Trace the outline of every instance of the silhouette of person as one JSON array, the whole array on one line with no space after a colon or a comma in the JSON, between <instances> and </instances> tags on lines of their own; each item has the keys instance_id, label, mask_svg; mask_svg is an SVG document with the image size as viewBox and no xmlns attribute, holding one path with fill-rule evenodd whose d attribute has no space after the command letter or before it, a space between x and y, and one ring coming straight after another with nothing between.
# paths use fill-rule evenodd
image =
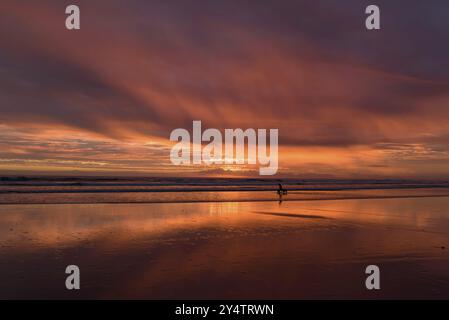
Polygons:
<instances>
[{"instance_id":1,"label":"silhouette of person","mask_svg":"<svg viewBox=\"0 0 449 320\"><path fill-rule=\"evenodd\" d=\"M279 195L283 194L283 189L282 184L279 183L278 185L279 189L278 187L278 193Z\"/></svg>"},{"instance_id":2,"label":"silhouette of person","mask_svg":"<svg viewBox=\"0 0 449 320\"><path fill-rule=\"evenodd\" d=\"M287 194L287 190L284 189L282 185L282 184L279 183L278 186L279 186L277 192L279 196L279 200L281 203L282 199L282 195L286 195Z\"/></svg>"}]
</instances>

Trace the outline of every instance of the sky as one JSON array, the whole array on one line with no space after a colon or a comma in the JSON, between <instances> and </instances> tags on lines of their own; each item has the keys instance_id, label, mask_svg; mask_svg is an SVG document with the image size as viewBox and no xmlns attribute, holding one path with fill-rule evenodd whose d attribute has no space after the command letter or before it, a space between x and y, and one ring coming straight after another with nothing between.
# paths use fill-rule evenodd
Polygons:
<instances>
[{"instance_id":1,"label":"sky","mask_svg":"<svg viewBox=\"0 0 449 320\"><path fill-rule=\"evenodd\" d=\"M0 175L21 174L130 175L165 176L257 176L259 171L250 165L172 166L169 156L173 143L169 141L171 131L177 128L192 129L192 120L201 120L204 128L275 128L279 129L279 169L276 177L323 178L449 178L449 2L445 0L420 1L308 0L217 0L211 1L77 0L72 2L43 0L1 0L0 5ZM381 30L369 31L365 28L365 7L374 3L381 8ZM65 7L69 4L79 5L81 12L81 30L70 31L65 28Z\"/></svg>"}]
</instances>

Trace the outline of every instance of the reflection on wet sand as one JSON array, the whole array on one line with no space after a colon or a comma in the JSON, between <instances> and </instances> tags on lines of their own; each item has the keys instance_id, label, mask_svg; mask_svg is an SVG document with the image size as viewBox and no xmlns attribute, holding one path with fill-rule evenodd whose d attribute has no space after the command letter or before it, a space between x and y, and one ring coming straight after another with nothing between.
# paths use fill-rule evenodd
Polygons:
<instances>
[{"instance_id":1,"label":"reflection on wet sand","mask_svg":"<svg viewBox=\"0 0 449 320\"><path fill-rule=\"evenodd\" d=\"M449 250L443 248L449 247L449 197L425 198L315 201L311 202L244 202L153 204L30 205L0 205L0 298L336 298L449 298ZM364 268L369 264L377 264L381 269L382 279L380 291L367 291L364 286ZM81 291L69 291L64 288L65 266L76 263L81 269Z\"/></svg>"},{"instance_id":2,"label":"reflection on wet sand","mask_svg":"<svg viewBox=\"0 0 449 320\"><path fill-rule=\"evenodd\" d=\"M288 213L272 212L264 212L258 211L254 213L265 215L269 215L283 217L301 218L306 219L330 219L324 216L314 215L295 214Z\"/></svg>"}]
</instances>

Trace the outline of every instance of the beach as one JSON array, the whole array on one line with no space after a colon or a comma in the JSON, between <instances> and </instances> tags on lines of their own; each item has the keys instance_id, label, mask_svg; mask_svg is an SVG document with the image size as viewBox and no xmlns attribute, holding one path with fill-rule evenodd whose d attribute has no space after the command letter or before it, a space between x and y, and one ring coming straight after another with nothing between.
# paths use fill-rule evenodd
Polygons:
<instances>
[{"instance_id":1,"label":"beach","mask_svg":"<svg viewBox=\"0 0 449 320\"><path fill-rule=\"evenodd\" d=\"M330 308L313 303L310 310L315 314L355 311L351 305L332 303L339 299L384 300L409 299L449 299L449 0L422 1L292 0L153 1L133 0L60 1L0 0L0 300L151 300L140 313L155 319L220 318L246 318L256 306L274 306L273 318L291 318L290 314L305 315L302 299L332 300ZM13 314L30 308L37 316L36 307L22 308L12 302ZM139 309L126 304L123 314L128 317ZM219 306L239 306L233 312L221 313ZM200 308L201 313L189 314L184 307ZM413 313L414 302L399 307ZM364 312L381 309L377 301Z\"/></svg>"},{"instance_id":2,"label":"beach","mask_svg":"<svg viewBox=\"0 0 449 320\"><path fill-rule=\"evenodd\" d=\"M404 190L400 196L385 190L385 196L379 196L379 191L365 191L368 195L358 198L288 200L289 195L282 201L269 201L253 199L246 201L201 201L205 196L198 196L197 202L128 203L36 203L0 205L0 299L7 299L105 299L311 299L315 298L334 299L389 299L408 298L438 299L449 298L449 199L442 190L438 197L423 189ZM78 265L81 273L81 289L70 291L65 288L65 268L69 265ZM381 290L367 290L365 286L365 267L373 264L380 267Z\"/></svg>"}]
</instances>

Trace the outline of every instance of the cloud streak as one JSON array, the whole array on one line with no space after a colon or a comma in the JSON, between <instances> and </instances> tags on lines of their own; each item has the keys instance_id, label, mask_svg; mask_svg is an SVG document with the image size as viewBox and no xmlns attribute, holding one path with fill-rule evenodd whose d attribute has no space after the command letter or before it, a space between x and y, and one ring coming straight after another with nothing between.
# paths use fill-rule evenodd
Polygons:
<instances>
[{"instance_id":1,"label":"cloud streak","mask_svg":"<svg viewBox=\"0 0 449 320\"><path fill-rule=\"evenodd\" d=\"M382 31L368 33L364 28L364 6L358 1L268 1L198 1L193 4L182 1L79 1L82 14L82 29L72 33L64 29L64 6L56 1L6 1L0 4L0 118L3 150L0 154L4 170L35 161L75 161L73 167L92 168L108 165L128 171L143 170L149 158L153 172L173 174L168 162L169 133L177 127L190 128L193 120L201 120L209 128L279 128L281 148L280 159L284 172L314 172L330 175L337 168L341 175L353 175L363 171L376 175L428 175L433 161L445 161L449 134L449 75L447 39L449 35L449 23L443 13L448 8L447 1L437 1L425 6L418 1L408 1L406 13L403 4L379 1L382 11ZM417 145L425 155L410 163L404 149L415 150ZM435 174L449 174L449 167L441 164ZM130 145L138 145L146 156L141 159ZM81 141L67 138L67 132L82 136ZM25 129L39 141L29 140ZM144 149L146 143L154 143L156 147ZM389 167L380 171L379 162Z\"/></svg>"}]
</instances>

